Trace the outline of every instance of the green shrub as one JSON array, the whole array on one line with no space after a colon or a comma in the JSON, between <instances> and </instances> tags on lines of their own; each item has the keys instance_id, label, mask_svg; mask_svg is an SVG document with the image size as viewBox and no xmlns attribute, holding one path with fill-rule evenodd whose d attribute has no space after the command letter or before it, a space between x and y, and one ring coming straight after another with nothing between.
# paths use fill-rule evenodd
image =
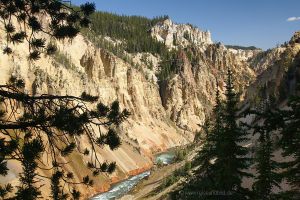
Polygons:
<instances>
[{"instance_id":1,"label":"green shrub","mask_svg":"<svg viewBox=\"0 0 300 200\"><path fill-rule=\"evenodd\" d=\"M151 35L149 30L157 23L164 20L168 18L168 16L157 17L152 19L149 19L145 17L136 16L132 16L118 15L106 12L102 12L98 11L93 14L91 18L92 23L91 26L91 30L85 30L84 33L92 33L96 36L103 35L101 36L106 36L123 41L125 41L124 50L130 53L144 52L148 52L161 54L163 52L167 50L164 44L155 40Z\"/></svg>"},{"instance_id":2,"label":"green shrub","mask_svg":"<svg viewBox=\"0 0 300 200\"><path fill-rule=\"evenodd\" d=\"M58 63L61 66L65 67L67 69L75 70L76 68L76 66L72 63L71 58L68 58L67 55L64 54L64 53L57 51L56 52L53 57L57 65Z\"/></svg>"},{"instance_id":3,"label":"green shrub","mask_svg":"<svg viewBox=\"0 0 300 200\"><path fill-rule=\"evenodd\" d=\"M187 172L191 170L192 166L191 162L186 162L184 166L184 171Z\"/></svg>"},{"instance_id":4,"label":"green shrub","mask_svg":"<svg viewBox=\"0 0 300 200\"><path fill-rule=\"evenodd\" d=\"M156 165L160 168L164 165L163 161L159 159L160 160L158 160Z\"/></svg>"},{"instance_id":5,"label":"green shrub","mask_svg":"<svg viewBox=\"0 0 300 200\"><path fill-rule=\"evenodd\" d=\"M174 160L178 162L181 161L183 161L185 158L188 152L188 150L186 149L178 149L180 150L176 150L175 155L175 159Z\"/></svg>"}]
</instances>

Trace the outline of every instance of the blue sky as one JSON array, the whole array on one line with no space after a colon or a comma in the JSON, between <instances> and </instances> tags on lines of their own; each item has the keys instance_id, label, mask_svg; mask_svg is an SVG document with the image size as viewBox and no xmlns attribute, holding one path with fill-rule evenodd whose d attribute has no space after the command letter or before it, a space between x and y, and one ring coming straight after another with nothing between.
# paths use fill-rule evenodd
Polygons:
<instances>
[{"instance_id":1,"label":"blue sky","mask_svg":"<svg viewBox=\"0 0 300 200\"><path fill-rule=\"evenodd\" d=\"M113 13L129 15L139 15L149 17L164 15L169 15L174 22L181 23L190 23L195 25L204 30L210 30L213 40L227 44L234 44L248 46L253 45L265 49L271 48L277 45L289 40L294 32L300 29L300 0L88 0L96 3L97 10L113 12ZM86 2L85 0L72 0L72 4L78 4Z\"/></svg>"}]
</instances>

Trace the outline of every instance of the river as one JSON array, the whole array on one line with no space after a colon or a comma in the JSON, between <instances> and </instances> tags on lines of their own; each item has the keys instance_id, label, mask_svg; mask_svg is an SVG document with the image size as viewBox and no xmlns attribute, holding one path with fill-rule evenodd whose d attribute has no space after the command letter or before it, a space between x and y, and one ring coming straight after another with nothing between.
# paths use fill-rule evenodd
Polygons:
<instances>
[{"instance_id":1,"label":"river","mask_svg":"<svg viewBox=\"0 0 300 200\"><path fill-rule=\"evenodd\" d=\"M135 186L143 179L148 176L150 176L150 171L146 171L144 172L139 174L114 185L109 191L98 195L90 199L93 200L114 200L120 198L125 195ZM161 162L165 165L172 163L174 159L175 155L173 152L165 152L167 153L163 153L156 155L155 159L155 163Z\"/></svg>"}]
</instances>

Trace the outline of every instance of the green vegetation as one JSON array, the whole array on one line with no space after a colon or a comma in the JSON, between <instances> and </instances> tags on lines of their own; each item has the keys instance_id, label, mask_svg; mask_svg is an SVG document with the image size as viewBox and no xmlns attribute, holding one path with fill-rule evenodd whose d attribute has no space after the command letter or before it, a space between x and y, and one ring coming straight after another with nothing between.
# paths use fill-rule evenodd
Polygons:
<instances>
[{"instance_id":1,"label":"green vegetation","mask_svg":"<svg viewBox=\"0 0 300 200\"><path fill-rule=\"evenodd\" d=\"M170 186L179 180L180 177L175 175L176 174L172 174L163 180L163 183L164 184L160 185L159 190L162 191L162 189ZM176 173L178 173L177 171Z\"/></svg>"},{"instance_id":2,"label":"green vegetation","mask_svg":"<svg viewBox=\"0 0 300 200\"><path fill-rule=\"evenodd\" d=\"M110 13L97 11L91 17L92 24L91 29L83 29L82 33L98 47L106 49L127 62L134 65L127 53L138 53L147 52L159 55L161 57L160 68L158 75L159 80L163 81L167 79L176 72L176 70L181 64L180 60L178 56L178 51L173 50L169 51L163 43L159 42L152 38L150 30L155 24L168 18L168 16L157 17L152 19L138 16L132 16L118 15ZM153 64L145 62L149 69L153 69ZM109 41L104 37L109 36L113 41Z\"/></svg>"},{"instance_id":3,"label":"green vegetation","mask_svg":"<svg viewBox=\"0 0 300 200\"><path fill-rule=\"evenodd\" d=\"M52 64L56 67L58 68L63 67L67 69L77 73L83 80L86 75L83 71L80 71L79 67L76 66L72 61L71 57L68 55L64 53L57 50L52 56L53 59ZM37 72L39 71L38 69Z\"/></svg>"},{"instance_id":4,"label":"green vegetation","mask_svg":"<svg viewBox=\"0 0 300 200\"><path fill-rule=\"evenodd\" d=\"M250 46L244 47L246 46L232 45L225 45L227 49L228 48L234 49L239 50L237 49L246 50L261 50L261 49L254 46Z\"/></svg>"},{"instance_id":5,"label":"green vegetation","mask_svg":"<svg viewBox=\"0 0 300 200\"><path fill-rule=\"evenodd\" d=\"M205 133L206 137L204 141L203 148L199 152L195 161L199 166L194 175L189 181L189 183L179 190L172 194L183 199L218 199L222 197L222 199L245 199L249 197L247 189L242 187L242 178L251 176L250 174L245 172L244 170L248 169L251 159L247 157L248 152L247 148L242 146L241 143L247 141L247 134L237 123L237 112L238 96L234 91L232 79L232 72L228 69L228 75L225 95L227 100L222 104L218 90L216 94L216 104L213 113L214 117L211 123L207 120L203 129ZM199 191L199 188L207 193L211 192L211 195L193 195L187 196L181 191L194 192ZM223 194L216 194L212 191L222 191Z\"/></svg>"},{"instance_id":6,"label":"green vegetation","mask_svg":"<svg viewBox=\"0 0 300 200\"><path fill-rule=\"evenodd\" d=\"M112 53L116 56L122 59L133 66L135 66L133 61L126 52L125 49L125 47L123 43L118 43L114 44L113 41L108 41L105 37L100 35L95 35L93 32L87 31L83 33L85 34L85 35L97 48L101 48L106 50Z\"/></svg>"},{"instance_id":7,"label":"green vegetation","mask_svg":"<svg viewBox=\"0 0 300 200\"><path fill-rule=\"evenodd\" d=\"M276 108L278 103L285 99L276 98L269 94L270 100L261 105L244 113L245 115L251 114L257 117L251 125L244 123L237 124L237 110L238 96L234 91L231 72L229 70L226 88L226 98L224 102L221 101L219 92L216 93L216 102L211 119L208 118L202 128L202 135L197 137L203 140L203 147L194 161L192 166L196 168L195 174L190 177L188 183L178 187L176 191L171 194L170 198L191 199L209 199L213 200L220 199L253 199L257 200L266 199L290 199L294 200L299 199L300 193L300 178L299 174L300 170L300 154L299 149L300 141L299 133L300 87L295 91L290 90L281 96L287 98L292 92L287 105L289 109L280 109ZM296 84L299 80L297 75L299 72L299 54L290 62L290 54L284 54L285 58L280 61L282 65L282 73L284 74L283 83L287 80L295 80ZM258 135L259 137L252 148L254 155L254 159L251 159L249 155L251 148L246 148L241 144L247 144L249 133ZM254 178L254 182L251 188L242 188L242 178ZM282 155L286 160L279 163L274 160L274 153L280 148L282 151ZM274 189L283 190L280 185L284 179L292 188L287 191L283 191L275 193ZM267 86L262 86L260 95L266 95ZM255 168L255 174L248 173L251 165ZM199 189L204 192L202 196L198 194ZM170 178L169 183L175 178ZM192 195L185 195L188 193Z\"/></svg>"},{"instance_id":8,"label":"green vegetation","mask_svg":"<svg viewBox=\"0 0 300 200\"><path fill-rule=\"evenodd\" d=\"M163 179L161 185L157 187L154 191L155 194L160 192L164 190L166 188L172 185L180 180L180 178L182 178L186 177L191 169L191 165L192 166L190 162L186 162L185 165L175 170L172 174L168 176Z\"/></svg>"},{"instance_id":9,"label":"green vegetation","mask_svg":"<svg viewBox=\"0 0 300 200\"><path fill-rule=\"evenodd\" d=\"M160 168L164 166L163 162L160 158L157 162L157 164L156 164L158 168Z\"/></svg>"},{"instance_id":10,"label":"green vegetation","mask_svg":"<svg viewBox=\"0 0 300 200\"><path fill-rule=\"evenodd\" d=\"M100 11L94 13L91 17L92 26L91 27L92 33L96 37L100 35L103 36L107 36L124 42L124 46L121 47L129 53L143 52L147 52L154 53L163 54L167 51L165 45L157 41L151 37L150 30L155 24L168 18L168 16L164 16L151 19L145 17L135 16L128 16L122 15L122 16L106 12L98 12ZM90 31L85 29L84 33L86 34Z\"/></svg>"},{"instance_id":11,"label":"green vegetation","mask_svg":"<svg viewBox=\"0 0 300 200\"><path fill-rule=\"evenodd\" d=\"M272 130L278 130L283 137L279 140L279 145L283 150L282 155L286 158L293 156L293 159L285 161L282 166L284 170L283 169L282 175L285 180L291 185L291 189L286 192L281 193L286 199L290 199L294 200L299 199L300 195L300 152L299 148L300 144L300 134L299 127L300 117L299 113L300 107L300 85L298 85L295 95L290 96L288 103L289 110L284 109L280 110L271 110L273 111L268 113L270 114L264 118L272 122Z\"/></svg>"},{"instance_id":12,"label":"green vegetation","mask_svg":"<svg viewBox=\"0 0 300 200\"><path fill-rule=\"evenodd\" d=\"M186 162L184 166L184 170L185 172L189 172L192 168L192 163L190 162Z\"/></svg>"},{"instance_id":13,"label":"green vegetation","mask_svg":"<svg viewBox=\"0 0 300 200\"><path fill-rule=\"evenodd\" d=\"M199 143L200 142L202 138L201 137L201 132L200 131L196 131L194 138L194 142L193 140L194 143Z\"/></svg>"},{"instance_id":14,"label":"green vegetation","mask_svg":"<svg viewBox=\"0 0 300 200\"><path fill-rule=\"evenodd\" d=\"M162 56L161 61L159 64L160 70L159 74L157 74L159 81L163 81L166 80L177 72L183 64L183 60L180 58L179 51L173 50L169 51L171 52L167 52Z\"/></svg>"},{"instance_id":15,"label":"green vegetation","mask_svg":"<svg viewBox=\"0 0 300 200\"><path fill-rule=\"evenodd\" d=\"M67 69L75 70L76 68L76 66L72 63L71 58L64 54L64 53L57 51L56 51L54 55L53 56L53 57L56 62L53 64L57 66L57 67L61 66L65 67Z\"/></svg>"},{"instance_id":16,"label":"green vegetation","mask_svg":"<svg viewBox=\"0 0 300 200\"><path fill-rule=\"evenodd\" d=\"M183 161L186 157L188 154L188 149L186 148L184 149L178 149L175 151L175 155L174 160L177 162Z\"/></svg>"},{"instance_id":17,"label":"green vegetation","mask_svg":"<svg viewBox=\"0 0 300 200\"><path fill-rule=\"evenodd\" d=\"M138 16L133 16L119 15L106 12L102 12L98 11L93 14L91 18L92 25L90 29L83 29L82 32L86 37L96 45L96 47L102 48L107 50L134 66L134 64L128 53L151 53L160 56L161 60L159 64L159 71L157 75L160 84L162 83L173 75L177 73L182 65L183 64L182 53L186 53L192 64L197 62L199 59L197 54L192 47L186 49L170 50L162 43L151 37L151 28L156 24L168 18L168 16L163 16L150 19ZM184 36L187 40L191 40L189 32L185 32ZM149 69L153 69L153 63L145 62L145 63ZM173 35L174 41L174 45L176 45L176 35ZM109 37L110 39L104 38Z\"/></svg>"},{"instance_id":18,"label":"green vegetation","mask_svg":"<svg viewBox=\"0 0 300 200\"><path fill-rule=\"evenodd\" d=\"M120 146L121 140L116 131L117 127L129 116L129 112L121 109L117 101L108 106L98 102L98 97L90 95L83 91L81 97L69 96L62 96L46 94L42 95L34 95L26 93L24 80L17 77L12 76L8 83L0 86L0 176L7 176L9 171L8 162L17 162L23 167L14 186L9 183L0 187L0 199L33 200L44 198L57 200L70 199L78 200L81 194L78 190L78 185L92 186L94 182L89 175L96 176L103 172L112 173L116 168L116 162L101 162L96 151L96 145L100 148L107 144L112 151ZM5 54L11 54L15 43L25 43L29 45L28 58L31 62L40 59L41 54L52 55L58 50L51 42L58 40L74 38L79 32L81 27L87 27L90 21L88 17L95 11L95 5L91 3L85 3L75 10L60 1L54 0L22 1L0 1L0 23L4 27L7 40L3 52ZM75 169L69 166L72 152L76 152L80 157L89 156L89 162L84 166L90 170L86 175L76 173L81 180L75 181L74 176ZM54 55L59 68L62 64L69 69L75 68L66 56L58 52ZM41 33L50 34L51 38L48 44L45 38L41 38ZM50 196L41 193L41 188L45 186L49 189ZM45 24L43 16L50 16L49 23ZM88 141L84 146L78 142L84 138ZM97 107L91 110L87 105L93 103ZM103 130L104 126L107 132L99 134L99 130Z\"/></svg>"},{"instance_id":19,"label":"green vegetation","mask_svg":"<svg viewBox=\"0 0 300 200\"><path fill-rule=\"evenodd\" d=\"M185 52L188 59L192 65L193 67L196 64L198 64L200 60L200 56L199 54L193 46L190 46L186 48L185 47L184 52Z\"/></svg>"},{"instance_id":20,"label":"green vegetation","mask_svg":"<svg viewBox=\"0 0 300 200\"><path fill-rule=\"evenodd\" d=\"M254 134L259 134L259 143L257 147L255 159L255 163L256 173L255 181L253 185L254 197L256 199L273 199L276 197L272 193L272 189L276 188L280 188L279 185L281 181L280 174L277 172L279 168L279 164L274 159L273 151L275 151L273 142L270 137L274 132L273 125L272 121L267 119L263 121L263 125L256 125L250 128L254 128ZM266 116L272 113L268 107L263 113L258 114L259 117Z\"/></svg>"},{"instance_id":21,"label":"green vegetation","mask_svg":"<svg viewBox=\"0 0 300 200\"><path fill-rule=\"evenodd\" d=\"M300 117L299 113L300 105L299 88L296 90L295 95L290 96L288 103L289 109L276 109L275 100L268 104L262 109L254 109L249 111L250 114L256 114L257 120L263 123L247 126L252 130L259 135L259 143L256 154L255 161L256 161L255 166L257 172L255 178L255 182L253 185L253 195L254 199L289 199L294 200L299 199L300 194L299 189L300 178L299 174L300 170L300 158L299 147L300 143L299 130L299 125ZM280 188L280 184L284 179L291 187L291 189L287 191L277 193L273 193L274 188ZM285 158L285 161L279 163L274 160L274 151L279 148L281 148L283 152L280 154ZM271 138L272 136L277 138L276 140Z\"/></svg>"},{"instance_id":22,"label":"green vegetation","mask_svg":"<svg viewBox=\"0 0 300 200\"><path fill-rule=\"evenodd\" d=\"M60 1L54 0L44 1L46 0L33 1L15 0L13 1L0 1L1 25L4 27L5 35L5 40L3 52L5 54L11 54L13 51L13 46L10 44L17 44L25 42L28 44L28 59L33 60L38 60L41 56L41 54L52 55L57 49L45 37L41 36L41 33L45 33L49 35L54 39L71 39L77 36L81 28L89 26L90 22L89 16L95 11L95 5L92 3L86 3L82 5L75 12L74 8L68 6ZM42 13L51 17L48 23L44 23L43 19L38 14ZM14 17L18 21L14 23Z\"/></svg>"},{"instance_id":23,"label":"green vegetation","mask_svg":"<svg viewBox=\"0 0 300 200\"><path fill-rule=\"evenodd\" d=\"M185 30L183 37L187 40L189 41L191 39L190 34L186 31Z\"/></svg>"}]
</instances>

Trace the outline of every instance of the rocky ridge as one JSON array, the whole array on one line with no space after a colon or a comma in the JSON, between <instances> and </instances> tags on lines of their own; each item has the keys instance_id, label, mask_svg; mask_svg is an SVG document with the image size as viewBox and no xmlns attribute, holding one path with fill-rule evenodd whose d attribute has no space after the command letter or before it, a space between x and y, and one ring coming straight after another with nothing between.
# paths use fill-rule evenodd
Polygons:
<instances>
[{"instance_id":1,"label":"rocky ridge","mask_svg":"<svg viewBox=\"0 0 300 200\"><path fill-rule=\"evenodd\" d=\"M109 104L116 100L119 100L121 108L128 108L132 114L129 120L122 125L119 130L123 143L121 147L115 151L111 151L107 146L103 149L98 149L101 160L116 161L118 168L116 172L110 176L105 175L98 180L95 180L95 187L88 189L82 189L82 192L85 197L108 190L110 184L150 168L152 165L152 153L163 151L169 148L187 143L188 139L177 130L167 116L161 103L157 85L147 81L142 73L129 65L129 64L111 54L103 49L97 49L82 36L78 36L71 43L67 41L57 43L59 50L59 54L53 57L42 57L38 62L29 62L24 54L28 47L24 44L15 46L15 51L11 56L1 55L0 64L1 75L0 80L1 85L7 83L11 76L24 79L26 91L33 94L43 94L68 95L80 96L83 91L93 95L98 95L104 104ZM73 154L71 160L77 161L71 163L71 167L75 172L75 180L81 180L83 175L90 173L85 167L87 160L79 155ZM20 170L16 163L10 163L11 168L18 169L10 171L9 179L1 179L1 181L14 182ZM63 63L58 57L64 57ZM2 44L5 40L1 38L0 42ZM83 145L88 141L82 140Z\"/></svg>"},{"instance_id":2,"label":"rocky ridge","mask_svg":"<svg viewBox=\"0 0 300 200\"><path fill-rule=\"evenodd\" d=\"M176 48L176 46L180 45L185 47L191 44L200 45L204 46L202 45L212 44L211 35L209 31L203 31L191 25L183 24L178 24L174 23L169 19L167 19L163 21L156 24L151 30L151 34L154 38L163 43L170 48Z\"/></svg>"},{"instance_id":3,"label":"rocky ridge","mask_svg":"<svg viewBox=\"0 0 300 200\"><path fill-rule=\"evenodd\" d=\"M17 50L10 56L1 55L0 64L0 84L5 84L11 76L24 79L26 84L26 89L29 93L40 94L44 93L62 95L66 94L78 96L84 91L92 95L97 95L104 104L108 104L116 100L120 101L121 108L126 108L133 114L119 129L123 144L119 149L113 152L106 147L98 150L102 160L117 161L118 170L111 176L104 175L100 179L95 181L95 188L81 190L86 197L105 190L113 183L146 170L152 166L152 154L172 147L185 144L193 140L193 134L204 121L214 104L214 97L218 82L220 91L224 90L227 67L230 66L236 77L237 90L243 92L247 86L255 80L256 76L267 70L270 64L280 56L282 49L274 50L261 58L257 57L260 53L241 50L234 51L218 43L213 43L209 32L205 32L189 25L177 25L168 19L154 26L151 31L152 37L164 43L171 49L187 48L180 52L179 58L182 62L176 67L176 71L166 81L160 82L156 75L161 69L159 68L160 56L149 53L139 53L130 55L139 68L133 66L104 49L97 48L89 41L81 35L75 38L71 43L67 41L58 42L59 54L53 57L43 57L35 63L30 63L24 55L27 46L23 44L15 46ZM85 171L82 166L87 161L77 155L72 155L77 162L70 165L77 172L75 177L79 180ZM13 170L8 181L15 180L19 170ZM142 58L144 57L153 64L152 68L148 67ZM4 40L3 35L1 32L0 44L2 47ZM11 163L12 168L18 169L15 163Z\"/></svg>"},{"instance_id":4,"label":"rocky ridge","mask_svg":"<svg viewBox=\"0 0 300 200\"><path fill-rule=\"evenodd\" d=\"M260 104L266 100L270 100L274 101L278 103L282 103L282 101L285 101L287 96L294 93L296 86L300 79L300 72L299 68L300 62L300 32L296 32L288 43L279 47L270 50L265 52L257 58L254 58L251 62L253 69L257 72L257 77L255 81L247 88L246 102L256 105Z\"/></svg>"},{"instance_id":5,"label":"rocky ridge","mask_svg":"<svg viewBox=\"0 0 300 200\"><path fill-rule=\"evenodd\" d=\"M176 72L167 80L160 83L160 92L163 105L169 115L171 120L175 122L178 127L184 130L193 132L199 128L199 124L204 123L205 115L209 113L214 103L215 90L216 90L218 81L220 91L223 91L225 84L225 79L228 67L230 67L236 77L236 86L240 92L244 91L248 84L255 79L256 73L250 65L249 61L257 55L260 50L256 50L228 49L221 43L213 43L209 31L204 32L199 29L187 24L175 24L169 18L153 27L151 32L152 36L160 41L164 42L169 49L180 49L180 54L179 58L181 62L177 67Z\"/></svg>"}]
</instances>

